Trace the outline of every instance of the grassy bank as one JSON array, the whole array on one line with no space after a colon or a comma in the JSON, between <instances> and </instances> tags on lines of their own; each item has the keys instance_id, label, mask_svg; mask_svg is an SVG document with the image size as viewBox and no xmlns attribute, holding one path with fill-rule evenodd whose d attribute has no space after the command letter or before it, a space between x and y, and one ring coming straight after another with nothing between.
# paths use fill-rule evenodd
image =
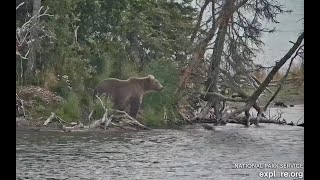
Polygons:
<instances>
[{"instance_id":1,"label":"grassy bank","mask_svg":"<svg viewBox=\"0 0 320 180\"><path fill-rule=\"evenodd\" d=\"M294 105L299 104L303 104L304 102L304 86L303 82L298 82L296 83L284 84L281 89L274 101L281 101L285 103L286 104L292 104ZM261 100L260 102L264 104L269 100L272 95L271 93L267 92L266 95L268 96L263 96L259 99ZM274 92L277 90L278 86L268 86L270 87L268 88Z\"/></svg>"},{"instance_id":2,"label":"grassy bank","mask_svg":"<svg viewBox=\"0 0 320 180\"><path fill-rule=\"evenodd\" d=\"M44 88L32 86L22 87L17 88L17 93L24 102L27 111L26 112L31 121L34 126L41 124L50 116L51 112L54 112L66 121L69 122L77 122L88 123L87 118L91 109L95 107L97 111L93 118L97 118L102 117L103 111L98 108L100 104L94 104L90 98L91 96L83 94L71 93L67 98L63 98L52 92ZM162 108L160 99L164 96L160 94L151 94L144 99L144 108L140 113L139 121L151 127L164 127L169 123L163 120L163 110L167 111L169 116L175 116L174 109ZM274 101L281 101L289 105L304 104L304 85L303 81L292 82L284 84L278 95ZM260 105L265 105L273 94L267 91L266 91L265 95L261 96L259 101ZM244 103L229 103L229 105L238 106L242 106ZM269 86L269 89L275 92L278 86ZM156 107L147 106L152 103L159 105ZM254 90L252 88L249 94ZM155 101L159 101L159 103L155 103ZM172 123L177 125L177 122ZM173 117L168 117L172 119Z\"/></svg>"},{"instance_id":3,"label":"grassy bank","mask_svg":"<svg viewBox=\"0 0 320 180\"><path fill-rule=\"evenodd\" d=\"M304 102L304 82L302 81L295 81L297 82L284 83L280 91L276 97L273 101L274 102L280 101L287 105L292 105L303 104ZM264 106L270 99L271 98L278 88L278 86L276 86L272 85L267 87L272 91L272 93L266 90L265 90L264 94L260 96L259 100L259 104ZM244 103L235 102L231 102L227 104L231 106L239 107L244 105ZM249 96L250 95L251 95L255 89L249 88L245 90Z\"/></svg>"}]
</instances>

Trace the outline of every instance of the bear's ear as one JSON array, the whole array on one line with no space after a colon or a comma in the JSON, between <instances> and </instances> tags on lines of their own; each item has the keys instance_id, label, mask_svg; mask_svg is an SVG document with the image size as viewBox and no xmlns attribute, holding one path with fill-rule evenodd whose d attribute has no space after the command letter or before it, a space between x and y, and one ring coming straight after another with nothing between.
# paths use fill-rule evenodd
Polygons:
<instances>
[{"instance_id":1,"label":"bear's ear","mask_svg":"<svg viewBox=\"0 0 320 180\"><path fill-rule=\"evenodd\" d=\"M150 79L155 79L154 76L149 74L148 77Z\"/></svg>"}]
</instances>

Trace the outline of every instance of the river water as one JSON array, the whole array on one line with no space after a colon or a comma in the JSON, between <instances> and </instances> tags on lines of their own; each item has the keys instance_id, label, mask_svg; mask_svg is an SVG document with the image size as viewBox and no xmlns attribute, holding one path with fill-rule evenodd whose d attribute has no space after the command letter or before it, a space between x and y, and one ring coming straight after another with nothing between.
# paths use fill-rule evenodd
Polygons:
<instances>
[{"instance_id":1,"label":"river water","mask_svg":"<svg viewBox=\"0 0 320 180\"><path fill-rule=\"evenodd\" d=\"M224 126L219 126L213 131L204 130L200 125L188 126L182 129L161 129L146 131L119 133L99 132L66 133L62 132L16 131L16 179L138 179L226 179L269 179L265 177L260 178L259 175L271 177L275 175L277 177L284 176L284 171L288 172L286 179L303 179L304 151L304 127L269 124L263 124L259 127L252 126L248 128L234 124L228 124ZM285 108L287 118L296 121L300 119L303 114L303 106L296 106L292 108ZM272 112L278 112L274 108ZM286 167L290 165L296 167Z\"/></svg>"}]
</instances>

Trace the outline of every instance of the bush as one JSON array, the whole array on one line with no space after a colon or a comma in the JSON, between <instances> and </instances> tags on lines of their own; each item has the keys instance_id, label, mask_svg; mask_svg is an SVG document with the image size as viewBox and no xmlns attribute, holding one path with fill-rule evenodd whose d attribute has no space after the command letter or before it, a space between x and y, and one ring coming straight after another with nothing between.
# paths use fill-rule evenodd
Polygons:
<instances>
[{"instance_id":1,"label":"bush","mask_svg":"<svg viewBox=\"0 0 320 180\"><path fill-rule=\"evenodd\" d=\"M67 122L78 121L80 120L81 112L80 104L80 100L76 93L72 91L68 94L68 96L65 103L57 110L57 115Z\"/></svg>"},{"instance_id":2,"label":"bush","mask_svg":"<svg viewBox=\"0 0 320 180\"><path fill-rule=\"evenodd\" d=\"M165 122L163 118L162 119L163 115L163 112L159 111L156 110L151 107L146 107L144 110L144 122L148 125L146 126L153 127L160 127L165 125Z\"/></svg>"},{"instance_id":3,"label":"bush","mask_svg":"<svg viewBox=\"0 0 320 180\"><path fill-rule=\"evenodd\" d=\"M144 118L147 125L152 126L161 126L166 124L163 117L166 109L166 113L169 123L175 122L177 117L177 110L176 106L179 99L174 94L177 87L178 80L179 76L178 73L179 73L178 69L174 63L170 61L166 60L161 60L157 61L152 61L145 71L145 74L150 74L154 75L156 79L158 79L163 86L164 86L164 90L162 92L150 93L145 96L143 104L144 110Z\"/></svg>"}]
</instances>

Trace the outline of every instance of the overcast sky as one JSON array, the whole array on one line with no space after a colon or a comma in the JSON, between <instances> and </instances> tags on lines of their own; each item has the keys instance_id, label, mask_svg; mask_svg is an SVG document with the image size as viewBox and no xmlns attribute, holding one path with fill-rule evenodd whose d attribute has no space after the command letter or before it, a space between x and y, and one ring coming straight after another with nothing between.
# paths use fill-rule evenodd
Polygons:
<instances>
[{"instance_id":1,"label":"overcast sky","mask_svg":"<svg viewBox=\"0 0 320 180\"><path fill-rule=\"evenodd\" d=\"M301 18L304 18L304 0L277 0L287 8L293 10L293 12L288 14L281 15L277 18L280 23L278 24L268 24L268 26L272 27L276 26L276 33L268 33L263 35L262 41L265 42L264 53L260 53L255 61L255 62L264 64L265 65L274 65L274 62L284 56L292 46L293 44L288 41L292 41L295 42L300 34L304 29L304 20Z\"/></svg>"}]
</instances>

